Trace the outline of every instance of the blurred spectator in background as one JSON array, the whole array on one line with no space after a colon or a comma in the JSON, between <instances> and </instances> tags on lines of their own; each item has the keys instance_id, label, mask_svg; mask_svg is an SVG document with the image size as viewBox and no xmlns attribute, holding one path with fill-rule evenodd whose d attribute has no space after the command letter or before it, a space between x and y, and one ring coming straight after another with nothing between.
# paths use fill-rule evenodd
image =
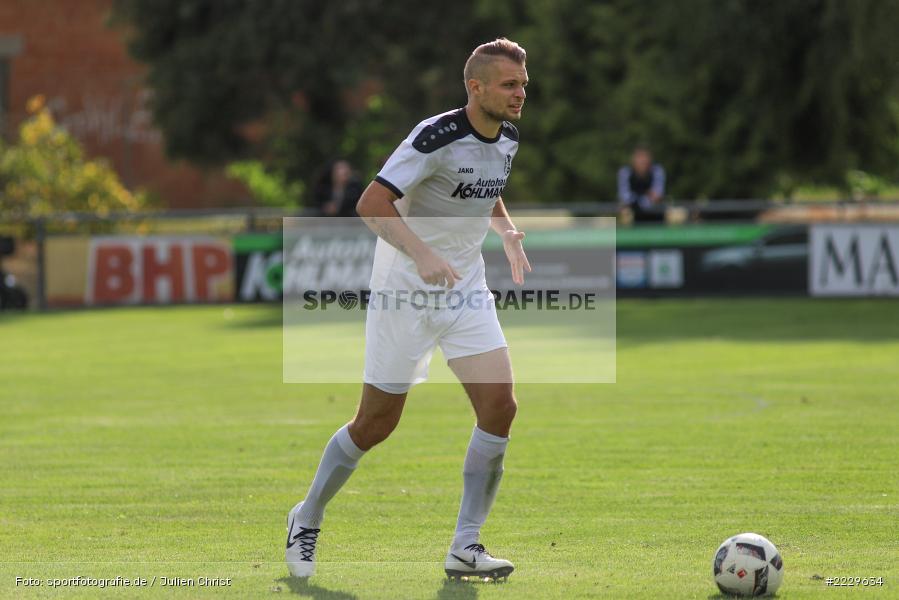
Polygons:
<instances>
[{"instance_id":1,"label":"blurred spectator in background","mask_svg":"<svg viewBox=\"0 0 899 600\"><path fill-rule=\"evenodd\" d=\"M11 256L15 250L14 240L10 237L6 236L0 236L0 311L12 309L23 309L27 308L28 302L28 297L25 291L17 282L14 276L5 272L2 267L2 256Z\"/></svg>"},{"instance_id":2,"label":"blurred spectator in background","mask_svg":"<svg viewBox=\"0 0 899 600\"><path fill-rule=\"evenodd\" d=\"M618 171L618 194L619 202L623 208L627 208L631 210L634 222L665 222L665 213L662 203L665 192L665 171L661 165L653 163L651 151L645 146L638 146L633 151L630 165L624 166Z\"/></svg>"},{"instance_id":3,"label":"blurred spectator in background","mask_svg":"<svg viewBox=\"0 0 899 600\"><path fill-rule=\"evenodd\" d=\"M316 185L314 192L314 199L323 216L352 217L358 216L354 208L362 192L362 186L348 161L339 159L332 162L325 170Z\"/></svg>"}]
</instances>

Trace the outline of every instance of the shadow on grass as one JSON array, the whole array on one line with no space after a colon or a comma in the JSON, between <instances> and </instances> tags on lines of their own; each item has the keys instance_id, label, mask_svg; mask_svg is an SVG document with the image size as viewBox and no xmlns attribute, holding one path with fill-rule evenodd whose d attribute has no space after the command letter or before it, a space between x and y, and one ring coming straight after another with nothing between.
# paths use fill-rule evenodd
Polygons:
<instances>
[{"instance_id":1,"label":"shadow on grass","mask_svg":"<svg viewBox=\"0 0 899 600\"><path fill-rule=\"evenodd\" d=\"M736 598L744 597L746 596L735 595L737 594L732 595L719 592L718 593L712 594L707 597L707 600L733 600ZM776 593L772 595L766 595L765 598L776 599L780 597Z\"/></svg>"},{"instance_id":2,"label":"shadow on grass","mask_svg":"<svg viewBox=\"0 0 899 600\"><path fill-rule=\"evenodd\" d=\"M717 594L713 594L708 596L708 600L733 600L736 598L744 598L747 596L740 596L736 594L723 594L719 591ZM765 596L765 598L773 598L776 600L780 597L776 594L772 595Z\"/></svg>"},{"instance_id":3,"label":"shadow on grass","mask_svg":"<svg viewBox=\"0 0 899 600\"><path fill-rule=\"evenodd\" d=\"M311 583L308 578L283 577L278 580L272 591L279 591L285 587L292 593L317 600L358 600L357 596L353 594L336 590L330 590ZM435 597L436 600L474 600L478 597L478 585L492 585L478 582L463 582L444 579Z\"/></svg>"},{"instance_id":4,"label":"shadow on grass","mask_svg":"<svg viewBox=\"0 0 899 600\"><path fill-rule=\"evenodd\" d=\"M317 600L359 600L356 595L346 592L335 590L330 590L310 583L308 578L284 577L276 580L282 587L285 586L289 589L291 593ZM272 591L281 591L273 589L273 587Z\"/></svg>"},{"instance_id":5,"label":"shadow on grass","mask_svg":"<svg viewBox=\"0 0 899 600\"><path fill-rule=\"evenodd\" d=\"M468 582L452 581L444 578L442 586L438 591L436 596L436 600L472 600L477 598L478 593L478 583Z\"/></svg>"}]
</instances>

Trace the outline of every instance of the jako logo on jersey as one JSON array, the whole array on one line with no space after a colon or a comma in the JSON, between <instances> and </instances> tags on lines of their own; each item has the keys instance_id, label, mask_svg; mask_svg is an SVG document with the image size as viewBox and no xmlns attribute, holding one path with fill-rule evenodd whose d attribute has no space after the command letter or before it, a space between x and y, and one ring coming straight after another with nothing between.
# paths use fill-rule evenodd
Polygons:
<instances>
[{"instance_id":1,"label":"jako logo on jersey","mask_svg":"<svg viewBox=\"0 0 899 600\"><path fill-rule=\"evenodd\" d=\"M512 158L511 154L507 154L505 160L505 175L507 176L510 174L512 162Z\"/></svg>"},{"instance_id":2,"label":"jako logo on jersey","mask_svg":"<svg viewBox=\"0 0 899 600\"><path fill-rule=\"evenodd\" d=\"M470 167L460 167L458 171L459 174L463 173L470 174L474 173L474 168Z\"/></svg>"},{"instance_id":3,"label":"jako logo on jersey","mask_svg":"<svg viewBox=\"0 0 899 600\"><path fill-rule=\"evenodd\" d=\"M463 199L474 198L495 198L500 197L507 179L490 179L486 180L478 179L474 184L470 183L460 182L451 197L459 197Z\"/></svg>"}]
</instances>

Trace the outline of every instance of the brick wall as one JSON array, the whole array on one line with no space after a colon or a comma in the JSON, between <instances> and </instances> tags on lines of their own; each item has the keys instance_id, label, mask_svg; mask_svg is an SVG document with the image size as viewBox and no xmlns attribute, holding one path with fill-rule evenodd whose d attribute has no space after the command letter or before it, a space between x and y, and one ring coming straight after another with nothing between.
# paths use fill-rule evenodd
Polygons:
<instances>
[{"instance_id":1,"label":"brick wall","mask_svg":"<svg viewBox=\"0 0 899 600\"><path fill-rule=\"evenodd\" d=\"M0 43L0 52L19 52L10 59L7 126L12 132L26 116L25 104L31 96L42 94L58 120L82 142L90 156L106 156L129 188L143 187L157 193L170 208L194 208L245 205L250 197L243 186L225 177L220 170L203 171L183 163L170 161L165 157L161 133L153 127L146 103L151 92L141 84L145 68L129 57L123 41L124 31L106 26L113 0L1 0L0 5Z\"/></svg>"}]
</instances>

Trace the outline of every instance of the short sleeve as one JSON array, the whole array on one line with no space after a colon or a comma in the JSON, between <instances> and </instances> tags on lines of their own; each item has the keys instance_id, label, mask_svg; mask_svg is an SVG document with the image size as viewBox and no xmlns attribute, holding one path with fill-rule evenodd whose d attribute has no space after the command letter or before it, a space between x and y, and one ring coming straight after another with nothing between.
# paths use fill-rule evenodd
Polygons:
<instances>
[{"instance_id":1,"label":"short sleeve","mask_svg":"<svg viewBox=\"0 0 899 600\"><path fill-rule=\"evenodd\" d=\"M423 127L416 127L413 131L397 148L374 179L389 189L400 198L435 171L435 153L423 153L413 147L413 140Z\"/></svg>"}]
</instances>

